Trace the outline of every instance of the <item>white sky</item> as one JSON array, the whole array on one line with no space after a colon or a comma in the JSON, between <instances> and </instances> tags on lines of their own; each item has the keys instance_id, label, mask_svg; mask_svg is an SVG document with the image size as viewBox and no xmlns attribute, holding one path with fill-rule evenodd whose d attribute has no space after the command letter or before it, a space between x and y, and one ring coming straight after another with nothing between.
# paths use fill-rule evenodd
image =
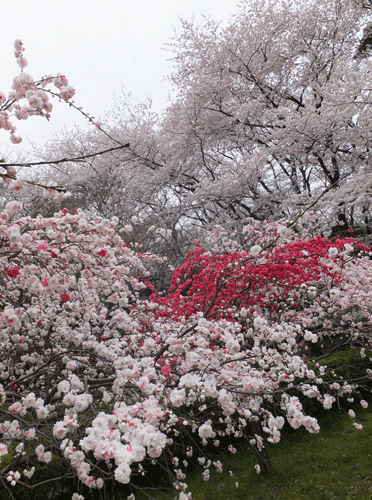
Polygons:
<instances>
[{"instance_id":1,"label":"white sky","mask_svg":"<svg viewBox=\"0 0 372 500\"><path fill-rule=\"evenodd\" d=\"M25 46L24 56L28 59L29 64L25 71L35 79L45 75L60 72L65 74L76 91L75 103L97 118L112 109L115 96L119 97L123 90L140 101L148 97L153 98L154 110L159 112L166 107L170 85L162 80L172 71L172 64L167 60L171 55L162 49L173 35L174 29L180 30L179 18L200 20L202 15L209 15L215 20L227 21L238 9L236 0L107 0L103 1L67 0L60 2L53 0L40 0L33 2L26 0L2 0L1 4L2 28L0 34L1 50L0 90L6 94L10 91L13 77L20 72L13 54L13 41L20 38ZM7 132L0 130L0 147L11 152L25 148L28 140L40 145L51 137L53 133L65 127L70 128L75 122L83 127L89 127L76 111L53 99L54 108L50 122L38 117L32 117L24 122L16 120L17 133L23 137L23 142L19 147L10 143Z\"/></svg>"}]
</instances>

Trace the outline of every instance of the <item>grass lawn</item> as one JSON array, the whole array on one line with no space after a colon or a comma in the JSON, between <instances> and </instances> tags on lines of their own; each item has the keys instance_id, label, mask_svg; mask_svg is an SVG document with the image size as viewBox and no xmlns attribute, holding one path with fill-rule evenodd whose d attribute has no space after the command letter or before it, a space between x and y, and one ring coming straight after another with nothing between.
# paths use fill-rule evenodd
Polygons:
<instances>
[{"instance_id":1,"label":"grass lawn","mask_svg":"<svg viewBox=\"0 0 372 500\"><path fill-rule=\"evenodd\" d=\"M356 430L353 426L353 421L346 413L329 415L320 421L321 429L318 434L309 434L303 429L285 435L279 444L266 447L275 470L267 477L255 473L254 466L257 462L252 451L239 446L237 454L218 457L224 464L224 472L219 474L211 467L211 479L206 483L201 476L202 468L189 474L186 480L194 500L313 500L345 500L349 499L372 500L372 410L356 409L357 415L356 422L363 424L363 430ZM174 499L176 495L166 492L148 490L146 495L136 495L137 500L154 499ZM228 473L233 471L233 477ZM238 482L239 486L234 485Z\"/></svg>"}]
</instances>

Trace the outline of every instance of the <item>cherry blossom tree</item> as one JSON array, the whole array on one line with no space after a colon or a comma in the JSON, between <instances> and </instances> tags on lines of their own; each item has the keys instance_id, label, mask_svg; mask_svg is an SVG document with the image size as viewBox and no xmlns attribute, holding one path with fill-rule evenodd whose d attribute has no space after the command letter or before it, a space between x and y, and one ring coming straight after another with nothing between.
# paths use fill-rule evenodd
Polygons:
<instances>
[{"instance_id":1,"label":"cherry blossom tree","mask_svg":"<svg viewBox=\"0 0 372 500\"><path fill-rule=\"evenodd\" d=\"M169 111L164 127L182 133L172 134L176 145L173 149L179 164L186 165L182 172L189 176L188 190L196 205L200 203L200 217L208 219L208 213L229 213L232 218L250 216L260 218L292 214L309 204L318 193L329 190L317 207L336 225L354 225L368 221L369 204L360 204L362 198L368 198L368 188L361 183L368 178L369 151L368 122L370 116L369 81L369 60L355 57L360 31L367 18L367 12L351 2L328 1L324 2L310 1L303 4L268 2L246 2L229 27L219 30L216 24L208 20L200 27L186 21L171 47L175 51L176 70L172 76L180 95Z\"/></svg>"},{"instance_id":2,"label":"cherry blossom tree","mask_svg":"<svg viewBox=\"0 0 372 500\"><path fill-rule=\"evenodd\" d=\"M223 28L208 18L200 26L185 20L169 47L176 65L171 78L177 94L162 117L157 118L144 108L117 107L112 124L112 135L122 134L129 138L131 148L118 155L116 161L95 160L91 170L74 171L70 182L84 190L85 181L100 184L100 176L107 175L112 181L92 203L113 214L131 205L143 219L163 219L166 229L180 230L192 226L211 227L216 223L237 228L248 216L258 220L293 217L317 199L315 210L322 216L320 227L335 235L352 227L361 234L368 232L370 223L370 74L370 58L359 56L369 37L362 30L370 25L370 9L364 8L363 2L309 0L304 3L245 1L228 26Z\"/></svg>"}]
</instances>

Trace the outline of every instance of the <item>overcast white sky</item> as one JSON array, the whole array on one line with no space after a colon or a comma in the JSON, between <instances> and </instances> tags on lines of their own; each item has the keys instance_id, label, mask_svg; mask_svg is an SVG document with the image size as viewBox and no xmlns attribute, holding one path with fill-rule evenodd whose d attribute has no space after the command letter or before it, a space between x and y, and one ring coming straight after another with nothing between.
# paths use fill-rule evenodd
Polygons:
<instances>
[{"instance_id":1,"label":"overcast white sky","mask_svg":"<svg viewBox=\"0 0 372 500\"><path fill-rule=\"evenodd\" d=\"M52 0L39 0L33 3L26 0L1 1L2 28L0 34L1 50L0 90L7 94L11 89L12 78L20 71L13 54L13 41L19 37L25 45L25 56L30 64L25 70L35 79L45 75L60 72L65 74L76 91L75 102L96 118L113 108L115 95L120 96L122 92L131 93L140 101L149 96L153 99L155 112L165 108L170 87L163 79L172 69L168 53L162 49L172 36L175 29L180 30L179 18L190 19L194 13L196 21L203 15L209 15L216 20L227 21L237 10L237 0L109 0L102 1L66 0L59 2ZM17 132L25 139L22 146L9 145L8 133L0 130L0 146L10 150L24 148L28 139L41 145L55 132L64 127L68 128L75 122L82 126L87 126L78 113L53 99L54 108L50 122L37 117L17 123Z\"/></svg>"}]
</instances>

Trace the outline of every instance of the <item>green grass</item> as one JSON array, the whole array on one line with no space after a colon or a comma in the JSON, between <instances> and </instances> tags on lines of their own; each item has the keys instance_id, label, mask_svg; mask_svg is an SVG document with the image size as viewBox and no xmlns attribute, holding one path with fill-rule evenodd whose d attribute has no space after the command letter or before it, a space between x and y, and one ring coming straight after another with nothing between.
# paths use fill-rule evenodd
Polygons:
<instances>
[{"instance_id":1,"label":"green grass","mask_svg":"<svg viewBox=\"0 0 372 500\"><path fill-rule=\"evenodd\" d=\"M372 500L372 404L366 411L359 405L355 404L354 409L357 415L355 420L363 425L363 430L358 431L353 426L353 421L344 410L331 412L320 418L321 431L317 434L310 434L303 429L284 432L280 443L276 445L268 445L267 450L275 470L267 476L256 473L254 467L257 461L251 448L241 444L237 446L238 450L234 455L228 453L215 456L214 460L221 460L224 465L224 473L218 474L212 465L210 469L211 477L207 483L202 479L202 466L187 471L186 481L193 496L193 500L346 500L354 499L363 500ZM11 489L12 495L0 484L0 498L5 500L42 499L50 498L51 486L47 481L41 490L32 492L19 488ZM140 493L136 491L136 500L174 500L178 496L170 489L161 491L149 488ZM38 481L59 475L55 470L59 463L39 464L34 479ZM106 491L108 500L124 500L129 493L117 487ZM166 479L159 468L153 477L158 484L166 484ZM92 499L91 493L98 493L93 497L99 499L100 493L96 490L85 495L86 500ZM64 500L71 499L71 493ZM57 494L56 498L62 500ZM237 481L239 486L234 486Z\"/></svg>"},{"instance_id":2,"label":"green grass","mask_svg":"<svg viewBox=\"0 0 372 500\"><path fill-rule=\"evenodd\" d=\"M321 420L321 431L317 434L310 434L303 430L299 430L284 436L279 444L267 447L275 471L266 477L255 473L254 466L257 462L252 451L241 446L236 454L219 457L224 464L224 472L219 474L211 468L211 479L206 483L201 476L201 469L190 473L185 481L193 495L193 500L321 500L347 500L351 499L372 500L372 410L355 409L358 422L363 424L363 430L358 431L352 426L353 420L346 414L331 414ZM137 500L148 500L149 496L157 500L174 499L175 494L147 490L148 496L137 494ZM229 471L233 471L233 476L229 476ZM235 487L235 482L239 482L239 487Z\"/></svg>"}]
</instances>

